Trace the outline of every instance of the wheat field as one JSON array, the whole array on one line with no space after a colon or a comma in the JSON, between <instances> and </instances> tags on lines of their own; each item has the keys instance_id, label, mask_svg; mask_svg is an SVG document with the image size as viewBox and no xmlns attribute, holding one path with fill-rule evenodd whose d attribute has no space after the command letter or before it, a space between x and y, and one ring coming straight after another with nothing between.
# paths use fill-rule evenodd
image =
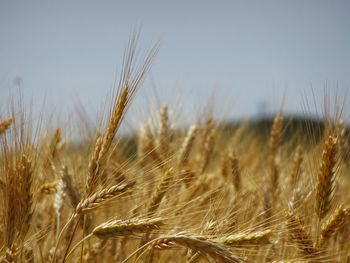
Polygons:
<instances>
[{"instance_id":1,"label":"wheat field","mask_svg":"<svg viewBox=\"0 0 350 263\"><path fill-rule=\"evenodd\" d=\"M145 120L131 140L125 140L117 132L134 97L150 68L159 46L153 47L141 63L135 63L136 39L131 39L126 53L113 107L108 111L106 125L100 124L87 141L78 145L64 137L66 127L44 128L44 135L38 135L29 115L19 105L0 115L0 189L1 195L0 262L221 262L350 262L350 154L348 129L340 117L324 119L319 137L307 124L305 133L289 128L289 137L285 136L289 121L282 113L276 115L266 137L261 137L245 122L232 129L226 129L210 115L204 116L188 127L174 129L167 105L161 106L154 121ZM305 140L307 134L311 139Z\"/></svg>"}]
</instances>

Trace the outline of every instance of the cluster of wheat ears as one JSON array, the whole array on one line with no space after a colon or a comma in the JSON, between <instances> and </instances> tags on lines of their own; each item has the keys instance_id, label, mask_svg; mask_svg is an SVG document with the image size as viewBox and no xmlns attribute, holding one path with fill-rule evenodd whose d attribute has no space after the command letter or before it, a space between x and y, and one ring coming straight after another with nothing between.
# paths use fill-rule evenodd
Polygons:
<instances>
[{"instance_id":1,"label":"cluster of wheat ears","mask_svg":"<svg viewBox=\"0 0 350 263\"><path fill-rule=\"evenodd\" d=\"M191 126L175 130L171 124L167 105L160 108L156 125L146 121L136 135L136 149L130 149L130 145L122 140L116 140L116 134L135 92L142 83L158 47L152 48L138 68L135 62L136 39L132 39L126 52L121 78L113 106L110 111L105 126L100 125L89 140L77 145L64 138L64 128L46 130L45 136L33 136L30 119L23 110L13 109L10 116L4 116L0 122L0 208L0 262L229 262L350 262L350 186L348 133L345 124L338 118L325 124L322 138L314 143L301 143L302 134L297 133L287 141L283 140L283 133L286 123L281 115L277 114L270 129L269 140L263 140L252 133L245 124L225 134L211 116L205 117Z\"/></svg>"}]
</instances>

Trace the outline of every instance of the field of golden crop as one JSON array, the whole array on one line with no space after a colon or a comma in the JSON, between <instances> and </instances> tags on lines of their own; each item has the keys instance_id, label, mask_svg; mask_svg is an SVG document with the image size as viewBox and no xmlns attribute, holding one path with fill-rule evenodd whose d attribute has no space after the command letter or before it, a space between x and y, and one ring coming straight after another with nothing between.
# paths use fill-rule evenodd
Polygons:
<instances>
[{"instance_id":1,"label":"field of golden crop","mask_svg":"<svg viewBox=\"0 0 350 263\"><path fill-rule=\"evenodd\" d=\"M20 106L0 115L0 262L223 262L350 262L350 159L349 134L346 126L340 117L324 120L318 131L305 121L303 132L290 126L290 122L280 114L276 115L266 137L262 136L247 123L227 130L208 114L187 128L173 128L167 105L162 107L153 121L146 120L132 139L125 140L117 132L136 91L142 83L158 47L152 48L142 64L136 65L134 59L136 40L131 40L127 51L114 105L108 113L106 125L101 124L94 132L90 139L78 145L64 137L66 127L47 128L43 134L37 134L30 117Z\"/></svg>"}]
</instances>

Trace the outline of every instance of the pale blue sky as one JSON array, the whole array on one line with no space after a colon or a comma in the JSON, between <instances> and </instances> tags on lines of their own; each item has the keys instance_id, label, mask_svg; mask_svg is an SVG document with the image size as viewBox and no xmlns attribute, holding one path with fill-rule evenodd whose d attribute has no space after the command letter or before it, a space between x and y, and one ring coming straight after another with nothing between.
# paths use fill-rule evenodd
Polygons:
<instances>
[{"instance_id":1,"label":"pale blue sky","mask_svg":"<svg viewBox=\"0 0 350 263\"><path fill-rule=\"evenodd\" d=\"M25 96L39 102L45 97L49 108L69 109L79 100L93 112L98 112L112 87L121 65L121 59L131 31L141 26L140 47L143 51L160 38L162 44L150 74L140 91L133 110L143 114L150 101L169 103L173 107L181 105L181 115L201 109L209 102L217 113L227 117L255 116L261 109L278 110L283 102L283 112L303 113L307 111L303 105L306 99L310 104L310 111L315 112L312 89L320 111L325 86L333 90L337 87L337 95L342 98L350 84L350 1L321 0L265 1L208 1L204 0L158 1L96 1L86 0L34 1L0 0L0 88L1 94L0 103L4 104L8 93L15 89L14 79L20 76ZM285 103L282 98L285 93Z\"/></svg>"}]
</instances>

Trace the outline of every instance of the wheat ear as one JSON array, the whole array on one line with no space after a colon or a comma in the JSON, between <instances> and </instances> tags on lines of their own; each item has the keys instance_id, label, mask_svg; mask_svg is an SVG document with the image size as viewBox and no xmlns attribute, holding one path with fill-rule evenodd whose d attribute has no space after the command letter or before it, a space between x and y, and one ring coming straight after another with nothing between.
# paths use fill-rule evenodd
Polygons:
<instances>
[{"instance_id":1,"label":"wheat ear","mask_svg":"<svg viewBox=\"0 0 350 263\"><path fill-rule=\"evenodd\" d=\"M301 165L303 160L303 156L302 156L300 147L297 147L297 149L294 155L293 160L291 166L290 172L291 180L291 187L293 190L296 186L300 176L301 172Z\"/></svg>"},{"instance_id":2,"label":"wheat ear","mask_svg":"<svg viewBox=\"0 0 350 263\"><path fill-rule=\"evenodd\" d=\"M56 214L56 239L57 241L60 230L60 223L61 215L63 208L63 202L65 186L64 182L62 178L60 178L57 183L56 186L56 191L54 199L54 206Z\"/></svg>"},{"instance_id":3,"label":"wheat ear","mask_svg":"<svg viewBox=\"0 0 350 263\"><path fill-rule=\"evenodd\" d=\"M192 234L184 233L178 233L180 234L171 235L157 238L151 243L153 248L164 249L170 248L175 245L179 245L185 247L194 251L210 257L219 262L225 262L238 263L245 262L244 260L232 254L226 247L219 243L209 239L206 237Z\"/></svg>"},{"instance_id":4,"label":"wheat ear","mask_svg":"<svg viewBox=\"0 0 350 263\"><path fill-rule=\"evenodd\" d=\"M343 224L350 219L350 210L341 206L339 206L329 218L322 226L320 234L321 236L317 245L319 247L320 247L324 246L331 236L334 235Z\"/></svg>"},{"instance_id":5,"label":"wheat ear","mask_svg":"<svg viewBox=\"0 0 350 263\"><path fill-rule=\"evenodd\" d=\"M271 186L271 190L274 192L278 187L279 174L278 167L278 152L280 147L282 130L283 118L280 114L277 114L275 118L271 129L269 141L270 155L270 161L269 159Z\"/></svg>"},{"instance_id":6,"label":"wheat ear","mask_svg":"<svg viewBox=\"0 0 350 263\"><path fill-rule=\"evenodd\" d=\"M314 248L312 239L309 233L307 232L303 223L299 217L292 213L287 214L287 228L291 239L297 246L297 247L302 254L307 258L313 257L318 251Z\"/></svg>"},{"instance_id":7,"label":"wheat ear","mask_svg":"<svg viewBox=\"0 0 350 263\"><path fill-rule=\"evenodd\" d=\"M66 166L64 166L61 171L61 175L66 187L66 192L70 202L71 206L75 209L81 199L81 196L78 189L75 185L73 181L72 175L69 174Z\"/></svg>"},{"instance_id":8,"label":"wheat ear","mask_svg":"<svg viewBox=\"0 0 350 263\"><path fill-rule=\"evenodd\" d=\"M158 148L163 155L168 156L169 150L169 145L171 137L171 133L169 121L168 107L167 106L163 106L160 111L159 116L160 122L158 131L158 135L157 140L158 138L157 144L158 142Z\"/></svg>"},{"instance_id":9,"label":"wheat ear","mask_svg":"<svg viewBox=\"0 0 350 263\"><path fill-rule=\"evenodd\" d=\"M101 137L101 141L97 141L98 145L96 145L94 154L92 160L91 158L92 163L89 176L87 182L87 193L90 194L95 188L101 168L106 161L108 153L112 144L114 138L118 130L124 116L136 91L143 82L147 73L158 50L158 45L155 45L144 59L140 67L135 68L135 56L137 41L137 33L130 40L128 48L125 54L123 68L116 98L115 99L114 105L111 111L107 128L105 132ZM99 148L98 155L96 149Z\"/></svg>"},{"instance_id":10,"label":"wheat ear","mask_svg":"<svg viewBox=\"0 0 350 263\"><path fill-rule=\"evenodd\" d=\"M6 131L13 122L13 119L11 118L7 119L6 119L0 122L0 135Z\"/></svg>"},{"instance_id":11,"label":"wheat ear","mask_svg":"<svg viewBox=\"0 0 350 263\"><path fill-rule=\"evenodd\" d=\"M98 135L96 139L95 146L92 154L89 161L88 166L88 174L85 187L86 189L86 193L88 194L94 190L97 185L98 181L98 177L97 174L99 169L98 158L102 143L102 139L100 135Z\"/></svg>"},{"instance_id":12,"label":"wheat ear","mask_svg":"<svg viewBox=\"0 0 350 263\"><path fill-rule=\"evenodd\" d=\"M239 192L241 189L241 173L239 164L239 160L235 154L233 153L229 158L230 165L232 178L234 188L236 192Z\"/></svg>"},{"instance_id":13,"label":"wheat ear","mask_svg":"<svg viewBox=\"0 0 350 263\"><path fill-rule=\"evenodd\" d=\"M51 194L55 193L56 190L57 180L54 180L54 181L47 183L42 184L39 188L37 192L39 194Z\"/></svg>"},{"instance_id":14,"label":"wheat ear","mask_svg":"<svg viewBox=\"0 0 350 263\"><path fill-rule=\"evenodd\" d=\"M214 139L214 135L215 131L213 128L209 134L208 134L203 143L203 150L202 163L200 169L200 173L204 173L209 165L211 157L213 154L215 142Z\"/></svg>"},{"instance_id":15,"label":"wheat ear","mask_svg":"<svg viewBox=\"0 0 350 263\"><path fill-rule=\"evenodd\" d=\"M158 208L162 200L168 189L173 178L173 174L172 169L169 169L163 174L159 183L153 192L150 199L148 206L148 212L149 214L153 214Z\"/></svg>"},{"instance_id":16,"label":"wheat ear","mask_svg":"<svg viewBox=\"0 0 350 263\"><path fill-rule=\"evenodd\" d=\"M151 230L159 229L163 222L158 218L153 219L140 219L118 220L112 220L102 224L98 226L88 235L79 241L70 251L65 258L68 259L77 248L84 242L94 236L95 236L101 239L105 239L118 237L123 236L128 236L141 233L148 232Z\"/></svg>"},{"instance_id":17,"label":"wheat ear","mask_svg":"<svg viewBox=\"0 0 350 263\"><path fill-rule=\"evenodd\" d=\"M18 213L19 208L18 201L18 188L19 182L18 177L15 171L14 167L11 166L11 164L7 164L6 171L7 171L6 176L5 199L5 212L6 210L5 219L5 243L8 249L12 247L15 238L16 228L18 220Z\"/></svg>"},{"instance_id":18,"label":"wheat ear","mask_svg":"<svg viewBox=\"0 0 350 263\"><path fill-rule=\"evenodd\" d=\"M236 246L248 245L252 245L269 244L270 242L270 238L272 234L272 230L262 230L264 231L259 231L251 233L241 233L230 235L226 237L224 237L218 240L221 243L225 245Z\"/></svg>"},{"instance_id":19,"label":"wheat ear","mask_svg":"<svg viewBox=\"0 0 350 263\"><path fill-rule=\"evenodd\" d=\"M192 148L198 131L198 127L196 125L192 125L188 131L188 132L180 149L179 154L178 162L180 167L181 167L187 164L188 162L190 152Z\"/></svg>"},{"instance_id":20,"label":"wheat ear","mask_svg":"<svg viewBox=\"0 0 350 263\"><path fill-rule=\"evenodd\" d=\"M115 219L102 224L96 227L92 232L93 235L101 239L110 238L121 236L126 236L138 234L143 233L147 233L152 230L156 230L160 228L163 224L161 218L146 219L136 218L135 219L123 220Z\"/></svg>"},{"instance_id":21,"label":"wheat ear","mask_svg":"<svg viewBox=\"0 0 350 263\"><path fill-rule=\"evenodd\" d=\"M112 111L107 129L103 137L100 153L98 158L99 162L103 162L109 149L115 135L120 125L121 121L124 116L127 109L136 91L141 84L144 80L146 75L150 68L153 60L156 54L158 49L158 45L155 45L150 51L139 68L135 68L135 53L137 42L137 35L133 35L135 36L131 38L124 62L123 69L121 76L121 80L119 86L120 89L117 96L115 104Z\"/></svg>"},{"instance_id":22,"label":"wheat ear","mask_svg":"<svg viewBox=\"0 0 350 263\"><path fill-rule=\"evenodd\" d=\"M330 208L333 190L333 184L335 177L335 172L337 144L337 140L333 137L329 136L325 143L325 147L322 156L322 160L319 171L316 192L316 205L315 209L319 220L322 220L328 212Z\"/></svg>"},{"instance_id":23,"label":"wheat ear","mask_svg":"<svg viewBox=\"0 0 350 263\"><path fill-rule=\"evenodd\" d=\"M139 140L139 156L141 163L144 163L146 157L149 156L153 161L162 166L163 164L161 156L159 154L156 149L154 141L154 138L152 134L151 129L149 122L145 122L142 126L141 128Z\"/></svg>"},{"instance_id":24,"label":"wheat ear","mask_svg":"<svg viewBox=\"0 0 350 263\"><path fill-rule=\"evenodd\" d=\"M24 251L24 262L27 263L33 263L35 262L34 258L34 254L33 249L32 247L25 246Z\"/></svg>"},{"instance_id":25,"label":"wheat ear","mask_svg":"<svg viewBox=\"0 0 350 263\"><path fill-rule=\"evenodd\" d=\"M59 151L59 146L62 139L62 136L61 129L57 128L59 129L56 129L49 145L48 156L47 155L48 161L45 165L49 165L52 160L54 160L57 155L58 149Z\"/></svg>"},{"instance_id":26,"label":"wheat ear","mask_svg":"<svg viewBox=\"0 0 350 263\"><path fill-rule=\"evenodd\" d=\"M21 187L20 194L20 209L21 213L18 215L21 218L20 233L21 238L24 239L25 236L30 228L33 210L33 201L32 186L33 168L33 164L31 159L25 154L23 154L20 161L19 165L18 170L20 181L20 189Z\"/></svg>"},{"instance_id":27,"label":"wheat ear","mask_svg":"<svg viewBox=\"0 0 350 263\"><path fill-rule=\"evenodd\" d=\"M91 196L80 201L76 207L75 212L76 215L88 212L96 208L115 197L119 194L123 193L133 186L135 185L135 181L131 181L133 182L127 182L112 186L112 187L97 192Z\"/></svg>"}]
</instances>

